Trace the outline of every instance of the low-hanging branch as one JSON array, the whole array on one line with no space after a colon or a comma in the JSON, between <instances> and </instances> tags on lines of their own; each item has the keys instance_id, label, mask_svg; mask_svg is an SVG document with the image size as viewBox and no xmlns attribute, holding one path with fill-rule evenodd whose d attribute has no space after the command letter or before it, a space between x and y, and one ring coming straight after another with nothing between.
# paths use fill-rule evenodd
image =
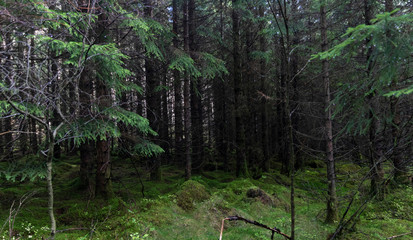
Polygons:
<instances>
[{"instance_id":1,"label":"low-hanging branch","mask_svg":"<svg viewBox=\"0 0 413 240\"><path fill-rule=\"evenodd\" d=\"M225 220L234 221L240 220L250 224L256 225L256 226L270 230L272 232L271 239L273 239L275 233L279 234L283 236L287 239L291 239L291 237L282 232L281 231L281 230L275 227L273 228L271 228L261 223L255 221L249 220L239 216L229 216L231 217L224 218L222 221L220 236L219 240L222 240L223 231L224 227L224 222Z\"/></svg>"}]
</instances>

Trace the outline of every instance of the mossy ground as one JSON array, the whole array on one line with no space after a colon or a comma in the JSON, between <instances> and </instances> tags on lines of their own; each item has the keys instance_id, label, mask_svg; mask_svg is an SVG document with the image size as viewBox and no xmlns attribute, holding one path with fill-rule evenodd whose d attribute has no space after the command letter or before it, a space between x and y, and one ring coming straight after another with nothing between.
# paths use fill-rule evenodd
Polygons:
<instances>
[{"instance_id":1,"label":"mossy ground","mask_svg":"<svg viewBox=\"0 0 413 240\"><path fill-rule=\"evenodd\" d=\"M175 167L167 166L162 169L163 177L162 181L156 182L146 181L148 174L141 170L145 188L145 198L142 197L141 186L134 168L128 160L113 159L113 189L116 197L108 201L100 199L89 199L88 194L77 189L78 182L77 175L79 168L77 157L64 157L55 163L54 177L55 191L55 209L59 233L56 239L218 239L222 219L228 216L237 215L277 228L288 234L290 225L289 179L275 171L263 174L259 180L236 178L232 174L221 171L207 172L194 176L188 183L183 180L184 172ZM413 231L413 191L411 187L404 186L399 188L391 187L384 201L370 201L354 228L341 237L345 239L380 239ZM0 213L1 227L8 217L11 204L18 204L21 197L28 192L36 191L35 195L19 211L14 225L15 231L23 239L40 239L47 236L49 221L47 211L47 197L45 180L41 179L10 182L2 178L0 184L1 189L0 193L1 203ZM307 168L298 172L296 178L296 233L297 239L324 239L335 230L336 224L329 225L324 223L326 191L325 168ZM338 193L341 213L344 211L364 174L368 170L349 163L338 166ZM270 232L242 222L225 222L224 239L270 239ZM261 201L259 197L246 197L249 189L261 189L272 201ZM365 200L363 196L369 187L366 181L355 196L354 207L358 206ZM413 235L406 235L397 239L413 239ZM6 222L3 235L8 237ZM349 215L354 212L356 208L351 208ZM283 239L280 235L274 239Z\"/></svg>"}]
</instances>

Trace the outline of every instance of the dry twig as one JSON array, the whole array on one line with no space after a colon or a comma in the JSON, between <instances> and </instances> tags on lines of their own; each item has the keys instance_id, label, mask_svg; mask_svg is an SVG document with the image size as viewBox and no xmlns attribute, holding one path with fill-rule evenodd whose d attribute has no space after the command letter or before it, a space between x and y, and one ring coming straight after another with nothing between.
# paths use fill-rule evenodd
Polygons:
<instances>
[{"instance_id":1,"label":"dry twig","mask_svg":"<svg viewBox=\"0 0 413 240\"><path fill-rule=\"evenodd\" d=\"M272 232L271 239L273 239L275 233L279 234L283 236L287 239L291 239L291 237L282 232L281 231L281 230L275 227L273 228L271 228L261 223L255 221L249 220L239 216L231 216L222 220L222 222L220 236L219 240L222 240L222 238L224 227L224 222L225 220L234 221L238 220L243 221L247 223L255 225L269 230Z\"/></svg>"},{"instance_id":2,"label":"dry twig","mask_svg":"<svg viewBox=\"0 0 413 240\"><path fill-rule=\"evenodd\" d=\"M413 234L413 232L410 232L402 234L392 236L385 239L392 239L404 236L408 235Z\"/></svg>"}]
</instances>

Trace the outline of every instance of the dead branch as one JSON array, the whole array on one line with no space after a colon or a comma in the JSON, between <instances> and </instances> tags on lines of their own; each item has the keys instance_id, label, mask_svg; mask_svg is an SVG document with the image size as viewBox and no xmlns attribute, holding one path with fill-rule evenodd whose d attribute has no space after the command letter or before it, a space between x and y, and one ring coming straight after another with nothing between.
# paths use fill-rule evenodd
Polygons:
<instances>
[{"instance_id":1,"label":"dead branch","mask_svg":"<svg viewBox=\"0 0 413 240\"><path fill-rule=\"evenodd\" d=\"M291 239L291 237L285 234L279 229L275 227L273 228L271 228L261 223L255 221L249 220L239 216L231 216L222 220L221 230L219 239L222 240L222 238L224 227L224 222L225 220L234 221L240 220L253 225L270 230L272 232L271 239L273 239L275 233L279 234L283 236L287 239Z\"/></svg>"},{"instance_id":2,"label":"dead branch","mask_svg":"<svg viewBox=\"0 0 413 240\"><path fill-rule=\"evenodd\" d=\"M399 237L408 235L413 234L413 232L410 232L402 234L392 236L385 239L391 239L398 238Z\"/></svg>"}]
</instances>

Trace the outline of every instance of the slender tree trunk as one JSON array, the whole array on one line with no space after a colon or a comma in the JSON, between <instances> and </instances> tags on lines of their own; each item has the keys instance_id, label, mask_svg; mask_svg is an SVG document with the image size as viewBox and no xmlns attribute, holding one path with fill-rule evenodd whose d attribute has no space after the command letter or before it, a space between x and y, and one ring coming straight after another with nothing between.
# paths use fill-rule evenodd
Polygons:
<instances>
[{"instance_id":1,"label":"slender tree trunk","mask_svg":"<svg viewBox=\"0 0 413 240\"><path fill-rule=\"evenodd\" d=\"M369 134L370 140L370 167L372 168L371 185L371 193L379 200L383 199L384 195L383 188L383 183L384 173L382 165L384 155L383 154L383 139L381 135L382 127L381 119L375 113L379 113L379 101L378 97L375 92L368 96L370 108L370 117L369 115L371 121ZM365 16L365 24L370 26L373 13L372 4L372 0L364 0ZM370 58L372 51L372 47L368 47L366 56L367 70L366 68L368 78L372 67L372 63ZM367 38L366 45L369 43L370 39Z\"/></svg>"},{"instance_id":2,"label":"slender tree trunk","mask_svg":"<svg viewBox=\"0 0 413 240\"><path fill-rule=\"evenodd\" d=\"M215 147L217 151L216 156L217 161L223 163L223 170L229 170L227 154L227 143L226 138L228 135L226 129L227 122L226 119L226 83L221 80L223 79L216 77L213 82L214 119L214 123L215 127L214 130L215 143ZM224 23L223 10L223 0L220 0L220 22L218 28L220 36L222 42L224 37L223 34ZM219 55L222 60L224 50L221 46Z\"/></svg>"},{"instance_id":3,"label":"slender tree trunk","mask_svg":"<svg viewBox=\"0 0 413 240\"><path fill-rule=\"evenodd\" d=\"M288 59L287 52L285 49L285 45L284 37L281 36L280 39L281 52L280 75L280 99L282 99L282 104L280 108L280 121L279 125L280 129L279 128L280 134L280 144L279 155L282 162L282 166L281 173L288 175L290 172L290 164L289 160L290 158L289 153L290 155L289 148L289 141L285 141L284 139L288 139L288 127L289 110L287 110L287 101L285 101L289 98L288 89L288 81L287 77L288 67Z\"/></svg>"},{"instance_id":4,"label":"slender tree trunk","mask_svg":"<svg viewBox=\"0 0 413 240\"><path fill-rule=\"evenodd\" d=\"M400 130L401 124L401 120L399 102L399 98L391 97L390 102L391 111L393 119L392 120L392 126L391 126L393 142L393 149L392 160L394 167L394 178L395 182L399 184L408 183L406 165L403 160L403 155L400 146L400 140L401 134ZM394 11L393 0L385 0L385 11L389 12ZM397 79L393 79L392 84L394 89L397 82ZM388 31L387 35L391 34Z\"/></svg>"},{"instance_id":5,"label":"slender tree trunk","mask_svg":"<svg viewBox=\"0 0 413 240\"><path fill-rule=\"evenodd\" d=\"M234 100L235 120L235 130L236 164L236 176L247 175L247 169L245 155L245 137L244 126L242 120L241 111L243 111L242 107L243 103L242 98L242 86L241 71L240 38L240 16L238 7L239 1L237 0L232 0L232 19L233 41L233 74L234 94L235 102Z\"/></svg>"},{"instance_id":6,"label":"slender tree trunk","mask_svg":"<svg viewBox=\"0 0 413 240\"><path fill-rule=\"evenodd\" d=\"M28 142L27 133L26 133L28 130L28 120L29 119L25 118L21 120L19 128L21 128L18 130L22 132L23 133L19 134L20 147L20 150L23 155L26 155L28 148Z\"/></svg>"},{"instance_id":7,"label":"slender tree trunk","mask_svg":"<svg viewBox=\"0 0 413 240\"><path fill-rule=\"evenodd\" d=\"M35 119L31 118L30 117L29 122L30 134L29 140L30 138L30 147L32 151L32 153L37 154L39 149L39 145L37 139L37 126L36 128L37 123ZM33 50L34 46L34 39L30 39L30 46ZM30 63L33 67L34 65L34 60L31 60ZM34 92L32 92L32 93L34 97Z\"/></svg>"},{"instance_id":8,"label":"slender tree trunk","mask_svg":"<svg viewBox=\"0 0 413 240\"><path fill-rule=\"evenodd\" d=\"M282 17L285 30L280 29L280 31L284 32L280 38L281 52L281 85L284 85L282 98L283 104L284 109L283 110L285 122L284 128L286 129L285 132L286 141L284 141L286 145L285 149L288 156L283 163L288 168L288 172L290 176L290 194L291 216L291 239L295 240L295 183L294 185L295 177L295 154L294 143L291 107L290 100L290 86L292 78L291 73L290 39L289 24L289 17L287 14L287 4L286 0L282 1L281 0L277 0L278 5L280 13ZM276 17L274 13L274 18Z\"/></svg>"},{"instance_id":9,"label":"slender tree trunk","mask_svg":"<svg viewBox=\"0 0 413 240\"><path fill-rule=\"evenodd\" d=\"M263 150L263 159L261 168L264 172L269 170L270 166L269 165L269 151L268 134L269 128L268 130L267 117L268 114L266 98L261 96L260 110L261 114L261 142ZM264 95L266 92L266 67L265 60L262 59L260 62L260 90ZM266 47L266 43L265 38L262 34L260 37L260 51L265 53ZM264 7L260 6L259 11L260 18L264 18ZM260 29L264 29L265 25L264 19L261 23Z\"/></svg>"},{"instance_id":10,"label":"slender tree trunk","mask_svg":"<svg viewBox=\"0 0 413 240\"><path fill-rule=\"evenodd\" d=\"M192 174L192 170L191 143L191 122L190 99L190 77L187 72L184 79L184 126L185 148L185 161L186 159L185 176L186 180L190 179ZM189 12L188 0L184 0L183 7L183 16L184 18L183 22L184 36L184 49L187 53L190 50L189 45Z\"/></svg>"},{"instance_id":11,"label":"slender tree trunk","mask_svg":"<svg viewBox=\"0 0 413 240\"><path fill-rule=\"evenodd\" d=\"M202 78L196 78L191 77L190 86L190 91L191 125L191 130L192 160L192 164L198 170L203 161L204 155L204 148L203 124L202 119L203 121L202 102L201 98L202 92L202 83L201 85ZM196 32L197 24L196 19L195 4L195 0L188 0L188 31L189 49L191 57L195 59L196 55L195 54L198 49L196 38L197 33Z\"/></svg>"},{"instance_id":12,"label":"slender tree trunk","mask_svg":"<svg viewBox=\"0 0 413 240\"><path fill-rule=\"evenodd\" d=\"M322 62L322 76L324 84L325 100L324 104L325 110L325 130L326 152L327 177L328 183L328 191L327 210L326 223L332 223L337 220L338 214L337 203L336 188L335 159L334 161L333 148L332 119L332 116L330 104L331 98L330 90L329 67L328 62L325 58ZM321 47L322 53L328 49L327 30L326 14L325 5L324 1L320 6L320 13L321 43Z\"/></svg>"},{"instance_id":13,"label":"slender tree trunk","mask_svg":"<svg viewBox=\"0 0 413 240\"><path fill-rule=\"evenodd\" d=\"M95 187L93 183L92 176L93 167L94 159L94 153L95 147L89 139L79 145L80 158L80 162L79 179L80 179L79 188L81 190L87 190L89 197L94 197L95 191ZM91 74L92 70L86 65L80 76L79 81L79 85L77 89L79 98L79 114L78 118L83 122L88 121L91 115L91 106L94 86L93 81ZM77 4L82 5L84 1L79 0Z\"/></svg>"},{"instance_id":14,"label":"slender tree trunk","mask_svg":"<svg viewBox=\"0 0 413 240\"><path fill-rule=\"evenodd\" d=\"M50 90L53 92L59 92L59 77L58 66L56 62L57 61L56 59L52 59L51 61L50 59L51 69L49 78L51 78L51 85ZM54 127L58 126L61 121L61 120L56 108L53 110L52 125ZM60 144L55 144L54 147L54 158L60 158L61 156L61 148ZM56 105L60 104L59 101L61 100L59 100L56 95L54 101ZM52 50L50 54L51 56L55 55L55 54Z\"/></svg>"},{"instance_id":15,"label":"slender tree trunk","mask_svg":"<svg viewBox=\"0 0 413 240\"><path fill-rule=\"evenodd\" d=\"M289 77L292 87L290 93L291 98L292 102L290 109L298 109L300 104L299 97L299 92L298 92L300 76L298 73L299 55L299 48L289 51L290 54L289 59L289 67L290 71L289 73ZM300 149L294 145L295 162L294 167L297 170L302 168L304 163L302 158ZM293 129L300 131L301 127L300 122L300 114L292 114L291 117L292 125ZM298 16L298 9L299 5L297 0L292 0L291 5L290 16ZM294 46L299 46L300 42L300 37L298 32L295 32L292 37L292 41L288 44ZM297 135L293 134L293 143L297 142L296 136ZM291 17L292 22L296 17Z\"/></svg>"},{"instance_id":16,"label":"slender tree trunk","mask_svg":"<svg viewBox=\"0 0 413 240\"><path fill-rule=\"evenodd\" d=\"M256 136L255 125L257 113L256 111L257 103L252 100L256 98L252 94L256 94L255 85L255 77L253 72L254 64L251 54L254 50L254 44L252 28L253 25L251 20L247 20L243 22L246 27L245 31L245 58L240 60L241 64L240 70L242 71L241 91L242 96L240 99L245 106L246 107L240 108L241 120L244 126L245 144L245 148L244 152L247 165L253 177L259 177L259 167L257 155L253 154L254 148L259 147L256 145L257 141L253 138ZM254 7L247 3L247 8L251 9ZM241 45L243 44L240 40L239 46L241 51Z\"/></svg>"},{"instance_id":17,"label":"slender tree trunk","mask_svg":"<svg viewBox=\"0 0 413 240\"><path fill-rule=\"evenodd\" d=\"M147 56L147 59L145 60L146 80L146 90L147 112L147 117L149 121L151 128L158 132L159 132L160 128L161 108L161 99L160 94L157 88L159 85L159 80L156 73L157 73L156 64L155 60ZM153 156L150 158L151 164L150 179L156 181L161 179L161 164L159 156ZM153 18L153 0L144 0L144 14L146 18Z\"/></svg>"},{"instance_id":18,"label":"slender tree trunk","mask_svg":"<svg viewBox=\"0 0 413 240\"><path fill-rule=\"evenodd\" d=\"M30 132L31 130L30 139L30 144L32 151L32 152L36 154L38 152L38 148L37 135L36 121L32 119L30 119Z\"/></svg>"},{"instance_id":19,"label":"slender tree trunk","mask_svg":"<svg viewBox=\"0 0 413 240\"><path fill-rule=\"evenodd\" d=\"M5 157L9 160L13 158L14 150L13 135L12 133L8 133L4 135L5 146L4 144ZM12 47L12 39L10 35L8 33L4 39L5 43L5 47L4 48L5 52L10 52L13 50ZM4 67L6 70L6 72L11 73L8 75L11 75L12 68L11 63L11 55L8 55L5 59ZM4 120L4 129L9 132L12 128L12 121L11 117L6 117ZM6 76L4 80L7 85L11 84L10 77Z\"/></svg>"},{"instance_id":20,"label":"slender tree trunk","mask_svg":"<svg viewBox=\"0 0 413 240\"><path fill-rule=\"evenodd\" d=\"M83 190L87 190L90 197L94 196L94 189L92 178L93 172L94 150L94 146L91 141L87 140L85 142L81 143L79 147L80 155L80 169L79 174L80 180L79 189ZM90 117L91 111L91 100L93 89L93 82L89 75L91 73L86 67L81 74L79 81L79 100L80 104L79 109L79 117L82 121L86 121Z\"/></svg>"},{"instance_id":21,"label":"slender tree trunk","mask_svg":"<svg viewBox=\"0 0 413 240\"><path fill-rule=\"evenodd\" d=\"M170 158L170 149L169 142L170 144L169 133L169 125L168 104L168 90L165 88L162 92L161 98L162 104L162 112L161 125L160 136L162 140L162 142L161 146L164 150L165 151L163 159L165 160L164 162L168 164L168 162ZM166 66L163 72L163 84L166 88L168 85L167 78L167 70Z\"/></svg>"},{"instance_id":22,"label":"slender tree trunk","mask_svg":"<svg viewBox=\"0 0 413 240\"><path fill-rule=\"evenodd\" d=\"M175 143L175 150L174 159L175 163L180 163L184 162L183 159L183 133L182 100L182 82L180 74L178 70L173 70L174 86L174 115ZM175 35L173 39L173 44L175 49L179 49L179 44L178 35L179 31L178 26L178 0L173 0L172 5L173 3L173 31Z\"/></svg>"},{"instance_id":23,"label":"slender tree trunk","mask_svg":"<svg viewBox=\"0 0 413 240\"><path fill-rule=\"evenodd\" d=\"M55 143L53 134L51 130L49 130L47 134L48 140L48 145L49 151L47 155L47 163L46 161L47 169L46 180L47 180L48 202L48 211L51 223L51 229L50 227L51 234L50 239L54 240L54 239L56 232L56 222L54 214L54 202L53 181L52 177L53 173L53 167L54 147Z\"/></svg>"}]
</instances>

